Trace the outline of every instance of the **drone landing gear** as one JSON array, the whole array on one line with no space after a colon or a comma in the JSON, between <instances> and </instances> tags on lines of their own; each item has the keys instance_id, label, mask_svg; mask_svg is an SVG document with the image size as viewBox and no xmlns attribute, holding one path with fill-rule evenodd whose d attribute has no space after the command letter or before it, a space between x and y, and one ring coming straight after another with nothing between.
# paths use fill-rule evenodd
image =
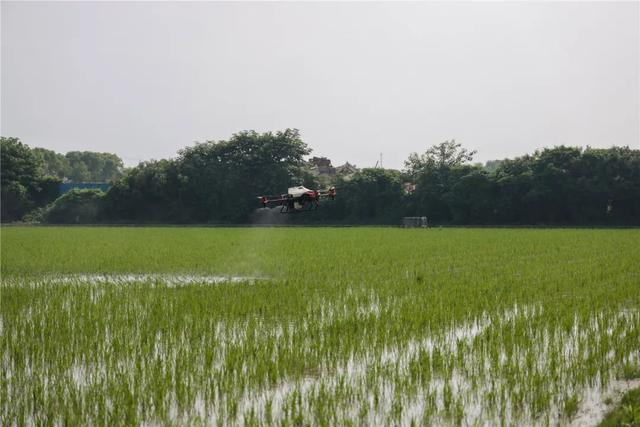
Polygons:
<instances>
[{"instance_id":1,"label":"drone landing gear","mask_svg":"<svg viewBox=\"0 0 640 427\"><path fill-rule=\"evenodd\" d=\"M298 201L291 199L283 202L281 206L280 213L284 214L289 213L299 213L303 212L316 210L318 207L318 202L309 198L302 198Z\"/></svg>"}]
</instances>

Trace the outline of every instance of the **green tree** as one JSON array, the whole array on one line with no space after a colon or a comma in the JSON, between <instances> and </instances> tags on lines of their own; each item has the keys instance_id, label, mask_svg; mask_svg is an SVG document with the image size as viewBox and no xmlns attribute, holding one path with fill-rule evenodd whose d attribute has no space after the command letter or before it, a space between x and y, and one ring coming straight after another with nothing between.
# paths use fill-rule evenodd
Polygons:
<instances>
[{"instance_id":1,"label":"green tree","mask_svg":"<svg viewBox=\"0 0 640 427\"><path fill-rule=\"evenodd\" d=\"M75 182L108 182L120 178L123 174L124 163L117 155L110 153L103 153L84 151L70 151L65 156L70 166L69 179Z\"/></svg>"},{"instance_id":2,"label":"green tree","mask_svg":"<svg viewBox=\"0 0 640 427\"><path fill-rule=\"evenodd\" d=\"M484 168L486 171L491 172L495 172L500 165L503 161L504 160L490 160L485 163Z\"/></svg>"},{"instance_id":3,"label":"green tree","mask_svg":"<svg viewBox=\"0 0 640 427\"><path fill-rule=\"evenodd\" d=\"M405 166L409 174L413 175L421 173L422 171L436 169L445 170L462 165L473 160L476 151L463 148L461 144L452 139L433 146L426 150L424 154L411 153L407 161L405 161Z\"/></svg>"},{"instance_id":4,"label":"green tree","mask_svg":"<svg viewBox=\"0 0 640 427\"><path fill-rule=\"evenodd\" d=\"M615 147L608 149L598 149L558 146L537 151L533 154L503 161L496 170L494 177L497 188L497 220L503 223L551 224L638 224L640 220L640 150L632 150L627 147Z\"/></svg>"},{"instance_id":5,"label":"green tree","mask_svg":"<svg viewBox=\"0 0 640 427\"><path fill-rule=\"evenodd\" d=\"M405 163L407 176L416 184L416 189L411 197L407 202L408 207L407 212L412 215L427 216L431 221L448 223L454 220L451 203L456 198L450 194L458 178L468 171L468 162L472 161L475 151L468 150L454 140L451 140L432 146L422 154L412 153Z\"/></svg>"},{"instance_id":6,"label":"green tree","mask_svg":"<svg viewBox=\"0 0 640 427\"><path fill-rule=\"evenodd\" d=\"M640 150L634 150L627 147L614 147L607 149L598 149L588 148L583 151L582 158L582 168L583 172L579 186L583 203L589 208L585 209L577 208L584 212L589 212L589 216L586 220L598 218L600 222L640 225Z\"/></svg>"},{"instance_id":7,"label":"green tree","mask_svg":"<svg viewBox=\"0 0 640 427\"><path fill-rule=\"evenodd\" d=\"M71 170L69 176L70 181L75 182L87 182L94 181L91 179L91 175L86 164L80 161L71 161L70 164Z\"/></svg>"},{"instance_id":8,"label":"green tree","mask_svg":"<svg viewBox=\"0 0 640 427\"><path fill-rule=\"evenodd\" d=\"M475 166L459 166L454 168L455 176L451 181L451 189L443 196L443 200L448 204L452 217L451 219L453 223L462 224L484 224L494 222L496 210L495 203L495 183L491 178L490 174L481 167Z\"/></svg>"},{"instance_id":9,"label":"green tree","mask_svg":"<svg viewBox=\"0 0 640 427\"><path fill-rule=\"evenodd\" d=\"M344 205L344 211L346 215L346 220L351 223L371 223L398 224L403 214L403 199L402 176L399 171L389 169L365 168L359 171L350 179L339 186L340 192L339 203ZM332 205L327 205L330 209Z\"/></svg>"},{"instance_id":10,"label":"green tree","mask_svg":"<svg viewBox=\"0 0 640 427\"><path fill-rule=\"evenodd\" d=\"M0 137L1 198L1 210L3 222L13 221L18 219L34 206L31 194L39 190L38 183L41 171L41 161L30 149L17 138L9 137Z\"/></svg>"},{"instance_id":11,"label":"green tree","mask_svg":"<svg viewBox=\"0 0 640 427\"><path fill-rule=\"evenodd\" d=\"M303 157L311 151L301 139L297 129L287 129L276 133L269 132L260 134L254 131L246 131L235 134L227 141L210 141L186 148L179 152L178 163L178 172L184 185L183 202L193 214L196 221L244 221L256 207L256 196L262 194L278 193L291 186L301 184L305 176L303 169Z\"/></svg>"},{"instance_id":12,"label":"green tree","mask_svg":"<svg viewBox=\"0 0 640 427\"><path fill-rule=\"evenodd\" d=\"M59 196L61 180L55 176L46 175L38 178L37 183L37 187L32 187L36 190L31 192L30 196L34 203L35 207L43 207L54 201Z\"/></svg>"},{"instance_id":13,"label":"green tree","mask_svg":"<svg viewBox=\"0 0 640 427\"><path fill-rule=\"evenodd\" d=\"M69 177L71 173L71 168L67 158L63 155L55 152L55 151L37 147L32 149L33 153L38 156L41 160L44 175L54 176L62 180Z\"/></svg>"},{"instance_id":14,"label":"green tree","mask_svg":"<svg viewBox=\"0 0 640 427\"><path fill-rule=\"evenodd\" d=\"M97 223L100 219L104 194L102 191L93 189L75 189L66 193L54 201L45 211L43 215L45 221L51 223L69 224L72 223Z\"/></svg>"},{"instance_id":15,"label":"green tree","mask_svg":"<svg viewBox=\"0 0 640 427\"><path fill-rule=\"evenodd\" d=\"M182 222L189 222L192 213L181 203L182 187L186 181L184 177L178 175L177 162L173 160L161 160L157 161L143 162L129 170L123 178L115 182L108 192L105 198L105 215L117 221Z\"/></svg>"},{"instance_id":16,"label":"green tree","mask_svg":"<svg viewBox=\"0 0 640 427\"><path fill-rule=\"evenodd\" d=\"M533 165L535 161L534 157L527 155L514 159L505 159L498 167L491 177L495 183L497 194L495 210L496 214L495 221L502 224L531 223L535 221L535 206L526 204L526 197L533 185Z\"/></svg>"}]
</instances>

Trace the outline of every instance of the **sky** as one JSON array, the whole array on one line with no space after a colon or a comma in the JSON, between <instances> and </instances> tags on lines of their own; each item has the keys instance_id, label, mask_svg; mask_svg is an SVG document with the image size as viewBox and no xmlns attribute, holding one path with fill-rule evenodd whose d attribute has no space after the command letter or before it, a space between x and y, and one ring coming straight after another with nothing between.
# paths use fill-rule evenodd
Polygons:
<instances>
[{"instance_id":1,"label":"sky","mask_svg":"<svg viewBox=\"0 0 640 427\"><path fill-rule=\"evenodd\" d=\"M477 152L476 161L518 156L555 145L606 147L623 144L640 149L640 2L279 3L275 2L1 2L0 133L21 138L24 143L64 152L75 150L115 152L130 166L144 160L174 157L179 149L199 141L227 139L240 130L272 131L298 127L304 141L313 148L313 155L329 157L335 166L347 161L360 167L373 167L382 154L383 167L401 168L410 152L424 152L429 146L452 139Z\"/></svg>"}]
</instances>

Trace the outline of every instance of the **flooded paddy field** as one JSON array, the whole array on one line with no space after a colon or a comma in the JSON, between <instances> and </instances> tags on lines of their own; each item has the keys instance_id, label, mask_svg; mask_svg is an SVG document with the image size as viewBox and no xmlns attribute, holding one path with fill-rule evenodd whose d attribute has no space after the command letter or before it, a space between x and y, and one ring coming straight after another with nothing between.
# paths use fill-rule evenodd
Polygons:
<instances>
[{"instance_id":1,"label":"flooded paddy field","mask_svg":"<svg viewBox=\"0 0 640 427\"><path fill-rule=\"evenodd\" d=\"M285 425L596 425L621 392L640 383L640 230L404 229L276 228L227 229L191 228L55 228L2 228L0 338L2 345L0 377L0 425L76 424Z\"/></svg>"}]
</instances>

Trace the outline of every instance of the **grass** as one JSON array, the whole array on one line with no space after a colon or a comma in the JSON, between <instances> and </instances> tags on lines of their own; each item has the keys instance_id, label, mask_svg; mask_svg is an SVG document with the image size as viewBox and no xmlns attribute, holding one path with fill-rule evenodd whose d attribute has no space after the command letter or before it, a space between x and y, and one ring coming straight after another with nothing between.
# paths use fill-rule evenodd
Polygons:
<instances>
[{"instance_id":1,"label":"grass","mask_svg":"<svg viewBox=\"0 0 640 427\"><path fill-rule=\"evenodd\" d=\"M55 228L2 228L0 333L3 366L0 372L0 424L99 424L155 422L173 424L377 424L556 423L575 414L585 392L607 388L608 381L637 369L640 353L640 276L640 230L565 230L455 229L437 230L297 228L275 229L139 228ZM218 284L197 282L201 275L242 276L251 280ZM162 278L193 274L196 282L177 285ZM137 275L122 282L117 274ZM105 280L91 281L96 274L108 276Z\"/></svg>"},{"instance_id":2,"label":"grass","mask_svg":"<svg viewBox=\"0 0 640 427\"><path fill-rule=\"evenodd\" d=\"M609 413L599 425L601 427L617 427L621 426L626 427L633 427L640 426L640 388L629 391L624 395L620 404L615 410Z\"/></svg>"}]
</instances>

